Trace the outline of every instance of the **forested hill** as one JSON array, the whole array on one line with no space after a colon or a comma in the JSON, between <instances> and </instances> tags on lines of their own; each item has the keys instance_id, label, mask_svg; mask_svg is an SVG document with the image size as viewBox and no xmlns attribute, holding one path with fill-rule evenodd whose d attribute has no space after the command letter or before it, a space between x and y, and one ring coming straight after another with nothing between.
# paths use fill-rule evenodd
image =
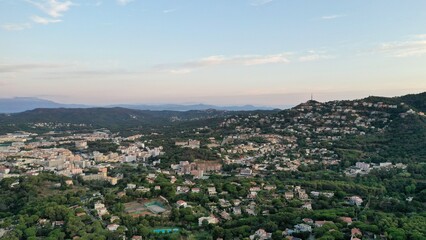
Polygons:
<instances>
[{"instance_id":1,"label":"forested hill","mask_svg":"<svg viewBox=\"0 0 426 240\"><path fill-rule=\"evenodd\" d=\"M218 117L226 114L226 111L218 111L214 110L181 112L175 111L161 111L137 110L122 108L116 107L118 108L78 108L80 109L62 108L55 109L47 108L41 108L14 114L5 115L0 119L7 121L9 118L15 122L49 122L72 123L81 123L101 125L108 125L112 123L122 123L126 122L131 123L135 122L137 123L144 122L146 123L158 121L179 120L189 120L197 118Z\"/></svg>"},{"instance_id":2,"label":"forested hill","mask_svg":"<svg viewBox=\"0 0 426 240\"><path fill-rule=\"evenodd\" d=\"M357 161L377 162L376 163L389 161L396 162L426 162L426 117L424 112L426 101L426 93L421 93L392 98L378 97L369 97L362 99L350 101L332 101L323 103L310 100L291 109L267 116L262 116L261 120L257 119L250 121L240 118L234 125L246 129L260 128L265 133L274 133L284 136L296 136L299 146L315 143L321 144L325 141L341 139L333 143L333 151L337 153L341 159L349 165L353 164Z\"/></svg>"},{"instance_id":3,"label":"forested hill","mask_svg":"<svg viewBox=\"0 0 426 240\"><path fill-rule=\"evenodd\" d=\"M422 92L424 93L417 94L413 94L407 95L397 98L398 99L399 99L403 102L419 110L420 111L426 112L426 92Z\"/></svg>"},{"instance_id":4,"label":"forested hill","mask_svg":"<svg viewBox=\"0 0 426 240\"><path fill-rule=\"evenodd\" d=\"M13 114L0 114L0 133L23 130L60 130L84 129L107 128L113 131L121 131L132 128L147 127L158 127L175 123L200 121L208 119L217 119L234 114L238 114L240 112L213 110L167 111L137 110L117 107L115 108L59 108L55 109L49 108L41 108ZM272 113L277 111L262 110L252 112L261 112Z\"/></svg>"},{"instance_id":5,"label":"forested hill","mask_svg":"<svg viewBox=\"0 0 426 240\"><path fill-rule=\"evenodd\" d=\"M354 108L358 110L359 117L363 117L369 121L375 131L366 131L367 135L356 137L347 137L340 143L347 144L346 151L358 151L363 153L360 159L358 155L353 159L347 158L351 160L364 160L372 162L383 162L387 161L408 163L406 162L426 162L426 117L424 113L426 112L426 92L418 94L412 94L394 98L370 97L352 102L359 105ZM365 105L371 103L374 105ZM385 117L376 117L381 115Z\"/></svg>"},{"instance_id":6,"label":"forested hill","mask_svg":"<svg viewBox=\"0 0 426 240\"><path fill-rule=\"evenodd\" d=\"M390 98L373 96L363 99L363 100L368 101L379 102L383 102L389 104L399 104L403 103L413 108L414 109L419 111L426 112L426 92L422 92L424 93L414 94L410 94L398 97L394 97Z\"/></svg>"}]
</instances>

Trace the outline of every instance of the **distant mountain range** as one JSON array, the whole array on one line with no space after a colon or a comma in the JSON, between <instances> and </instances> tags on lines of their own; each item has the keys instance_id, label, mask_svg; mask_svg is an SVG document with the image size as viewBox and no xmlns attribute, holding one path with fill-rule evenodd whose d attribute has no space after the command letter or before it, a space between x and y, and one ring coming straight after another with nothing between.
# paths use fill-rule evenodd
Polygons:
<instances>
[{"instance_id":1,"label":"distant mountain range","mask_svg":"<svg viewBox=\"0 0 426 240\"><path fill-rule=\"evenodd\" d=\"M150 105L143 105L145 104L137 105L131 105L121 104L123 105L118 105L106 106L109 107L120 107L124 108L140 110L163 111L165 110L170 111L179 111L202 110L206 110L210 109L226 111L245 111L266 110L272 110L275 108L267 107L262 107L250 105L236 106L221 106L202 104L183 105L175 104ZM290 107L292 106L288 106L288 108Z\"/></svg>"},{"instance_id":2,"label":"distant mountain range","mask_svg":"<svg viewBox=\"0 0 426 240\"><path fill-rule=\"evenodd\" d=\"M115 105L101 106L108 108L118 107L130 109L140 110L163 111L179 111L202 110L206 110L211 109L227 111L243 111L266 110L270 110L275 109L270 107L262 107L250 105L236 106L219 106L203 104L190 104L192 105L174 104L148 105L146 104L117 104ZM38 98L24 97L18 97L14 98L8 98L0 99L0 113L17 113L35 109L40 108L87 108L100 107L98 106L94 106L78 104L63 104L48 100Z\"/></svg>"},{"instance_id":3,"label":"distant mountain range","mask_svg":"<svg viewBox=\"0 0 426 240\"><path fill-rule=\"evenodd\" d=\"M58 103L48 100L36 98L17 97L15 98L6 98L0 99L0 113L16 113L31 110L38 108L85 108L89 106L74 104L64 104Z\"/></svg>"}]
</instances>

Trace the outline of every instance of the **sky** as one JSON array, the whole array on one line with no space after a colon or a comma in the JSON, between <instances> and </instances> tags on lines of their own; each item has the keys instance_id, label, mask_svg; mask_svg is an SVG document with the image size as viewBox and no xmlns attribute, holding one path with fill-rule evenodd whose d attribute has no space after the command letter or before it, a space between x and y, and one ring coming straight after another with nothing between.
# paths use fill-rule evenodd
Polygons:
<instances>
[{"instance_id":1,"label":"sky","mask_svg":"<svg viewBox=\"0 0 426 240\"><path fill-rule=\"evenodd\" d=\"M295 104L309 100L312 94L316 100L323 101L361 98L373 95L395 96L426 91L426 1L420 0L233 0L0 0L0 98L19 97L37 97L67 103L102 104L133 103L159 104L164 103L202 103L224 105L238 105L249 104L278 107Z\"/></svg>"}]
</instances>

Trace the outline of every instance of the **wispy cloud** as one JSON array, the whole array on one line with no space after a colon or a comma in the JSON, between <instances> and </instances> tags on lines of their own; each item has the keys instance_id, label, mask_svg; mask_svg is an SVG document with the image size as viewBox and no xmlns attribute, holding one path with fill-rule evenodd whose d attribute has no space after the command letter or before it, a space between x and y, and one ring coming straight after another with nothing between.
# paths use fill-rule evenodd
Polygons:
<instances>
[{"instance_id":1,"label":"wispy cloud","mask_svg":"<svg viewBox=\"0 0 426 240\"><path fill-rule=\"evenodd\" d=\"M60 19L53 19L45 18L35 15L31 17L32 21L36 23L46 25L52 23L58 23L63 21Z\"/></svg>"},{"instance_id":2,"label":"wispy cloud","mask_svg":"<svg viewBox=\"0 0 426 240\"><path fill-rule=\"evenodd\" d=\"M341 15L330 15L322 16L321 19L324 20L331 20L344 17L347 15L339 14Z\"/></svg>"},{"instance_id":3,"label":"wispy cloud","mask_svg":"<svg viewBox=\"0 0 426 240\"><path fill-rule=\"evenodd\" d=\"M426 34L418 34L410 36L411 38L416 39L426 39Z\"/></svg>"},{"instance_id":4,"label":"wispy cloud","mask_svg":"<svg viewBox=\"0 0 426 240\"><path fill-rule=\"evenodd\" d=\"M116 0L118 4L124 6L134 1L135 0Z\"/></svg>"},{"instance_id":5,"label":"wispy cloud","mask_svg":"<svg viewBox=\"0 0 426 240\"><path fill-rule=\"evenodd\" d=\"M5 24L1 25L1 28L7 31L20 31L31 28L31 24L29 23L20 23L18 24L12 23L8 24Z\"/></svg>"},{"instance_id":6,"label":"wispy cloud","mask_svg":"<svg viewBox=\"0 0 426 240\"><path fill-rule=\"evenodd\" d=\"M25 0L30 3L48 15L54 18L58 18L63 16L63 13L67 12L70 9L73 4L73 2L68 0L69 1L51 0Z\"/></svg>"},{"instance_id":7,"label":"wispy cloud","mask_svg":"<svg viewBox=\"0 0 426 240\"><path fill-rule=\"evenodd\" d=\"M225 56L219 55L206 57L201 59L180 64L170 65L164 65L156 66L154 70L158 70L162 72L166 72L174 74L184 74L189 73L197 69L210 67L217 66L229 66L231 65L248 66L262 65L269 64L288 63L289 61L287 57L288 55L286 52L281 54L265 55L247 55L229 56Z\"/></svg>"},{"instance_id":8,"label":"wispy cloud","mask_svg":"<svg viewBox=\"0 0 426 240\"><path fill-rule=\"evenodd\" d=\"M248 56L247 59L243 59L243 64L247 66L260 65L268 64L281 63L286 63L290 62L287 57L288 54L274 54L276 55L257 56Z\"/></svg>"},{"instance_id":9,"label":"wispy cloud","mask_svg":"<svg viewBox=\"0 0 426 240\"><path fill-rule=\"evenodd\" d=\"M103 0L89 0L91 1L86 1L88 2L83 5L94 7L98 7L102 5L103 4ZM80 5L82 5L81 3Z\"/></svg>"},{"instance_id":10,"label":"wispy cloud","mask_svg":"<svg viewBox=\"0 0 426 240\"><path fill-rule=\"evenodd\" d=\"M94 6L100 6L104 3L100 0L97 0L94 4Z\"/></svg>"},{"instance_id":11,"label":"wispy cloud","mask_svg":"<svg viewBox=\"0 0 426 240\"><path fill-rule=\"evenodd\" d=\"M45 74L43 78L50 77L55 78L59 76L90 78L104 76L112 77L110 76L132 77L149 74L156 74L160 73L173 74L188 74L201 69L225 67L246 67L248 68L257 66L287 64L292 63L316 61L333 58L324 51L309 51L305 52L293 53L287 52L274 54L256 55L235 55L231 56L215 55L190 61L172 64L163 64L150 67L144 70L134 71L113 67L93 68L93 66L82 63L57 63L41 62L19 63L0 62L0 74L39 73Z\"/></svg>"},{"instance_id":12,"label":"wispy cloud","mask_svg":"<svg viewBox=\"0 0 426 240\"><path fill-rule=\"evenodd\" d=\"M27 63L11 64L13 63L4 64L0 63L0 73L6 73L21 72L30 70L43 69L54 69L61 68L69 66L69 65L58 64L48 63Z\"/></svg>"},{"instance_id":13,"label":"wispy cloud","mask_svg":"<svg viewBox=\"0 0 426 240\"><path fill-rule=\"evenodd\" d=\"M252 0L250 3L250 5L255 6L261 6L272 2L275 0Z\"/></svg>"},{"instance_id":14,"label":"wispy cloud","mask_svg":"<svg viewBox=\"0 0 426 240\"><path fill-rule=\"evenodd\" d=\"M177 9L165 9L167 10L163 10L164 15L165 14L172 13L177 11Z\"/></svg>"},{"instance_id":15,"label":"wispy cloud","mask_svg":"<svg viewBox=\"0 0 426 240\"><path fill-rule=\"evenodd\" d=\"M175 74L187 74L199 69L211 67L230 66L245 66L249 67L252 66L276 64L286 64L294 62L310 62L336 58L324 51L306 51L308 52L290 53L291 52L265 55L240 55L230 56L216 55L192 61L185 62L180 64L174 64L158 65L154 67L154 71Z\"/></svg>"},{"instance_id":16,"label":"wispy cloud","mask_svg":"<svg viewBox=\"0 0 426 240\"><path fill-rule=\"evenodd\" d=\"M323 51L308 51L308 52L298 57L298 61L301 62L311 62L315 61L331 59L335 58L335 56L330 55Z\"/></svg>"},{"instance_id":17,"label":"wispy cloud","mask_svg":"<svg viewBox=\"0 0 426 240\"><path fill-rule=\"evenodd\" d=\"M192 72L193 70L194 69L185 68L187 69L184 68L180 69L168 69L164 71L172 74L187 74Z\"/></svg>"},{"instance_id":18,"label":"wispy cloud","mask_svg":"<svg viewBox=\"0 0 426 240\"><path fill-rule=\"evenodd\" d=\"M421 56L426 55L426 34L421 34L417 35L411 36L405 40L401 41L389 42L383 43L379 45L378 51L389 55L395 57L404 57Z\"/></svg>"}]
</instances>

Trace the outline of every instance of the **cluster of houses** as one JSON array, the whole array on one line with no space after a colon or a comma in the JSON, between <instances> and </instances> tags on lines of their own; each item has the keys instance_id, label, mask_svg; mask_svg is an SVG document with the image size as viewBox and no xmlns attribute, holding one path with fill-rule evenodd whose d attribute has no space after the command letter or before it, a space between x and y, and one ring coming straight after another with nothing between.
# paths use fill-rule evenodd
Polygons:
<instances>
[{"instance_id":1,"label":"cluster of houses","mask_svg":"<svg viewBox=\"0 0 426 240\"><path fill-rule=\"evenodd\" d=\"M338 101L323 103L311 101L301 104L288 111L284 111L276 115L249 114L248 116L232 116L225 119L219 126L228 130L233 130L233 134L224 137L221 144L217 144L212 147L219 150L225 164L239 165L240 167L234 170L241 176L250 176L267 174L272 169L276 171L298 171L300 167L316 164L321 164L327 166L338 165L340 161L338 154L327 146L333 146L333 142L341 140L344 135L362 135L372 132L383 132L390 120L392 111L401 111L405 114L421 114L408 109L406 113L404 104L398 105L379 102L369 102L364 100L356 101ZM383 163L376 166L359 163L360 165L346 170L347 175L367 174L373 168L386 168L389 163ZM264 134L259 126L267 126L272 128L272 133ZM404 169L406 165L398 164L393 166ZM263 141L256 141L256 139L263 139ZM303 146L299 142L304 142Z\"/></svg>"},{"instance_id":2,"label":"cluster of houses","mask_svg":"<svg viewBox=\"0 0 426 240\"><path fill-rule=\"evenodd\" d=\"M391 162L387 162L376 164L374 163L356 162L355 166L352 166L345 170L345 175L354 177L358 175L364 175L370 173L370 171L375 169L382 170L390 169L392 168L405 169L408 167L404 164L400 163L392 164Z\"/></svg>"},{"instance_id":3,"label":"cluster of houses","mask_svg":"<svg viewBox=\"0 0 426 240\"><path fill-rule=\"evenodd\" d=\"M326 224L334 224L334 222L332 221L319 220L315 221L313 219L309 218L304 218L303 220L302 218L302 223L297 224L291 229L286 228L284 232L283 230L282 234L286 239L297 240L301 238L293 237L292 235L299 233L304 233L310 235L313 231L315 228L319 228L324 226ZM361 237L362 233L359 228L353 228L355 227L351 228L351 240L360 240L359 237ZM345 224L349 227L352 225L353 219L350 217L340 217L336 220L338 221Z\"/></svg>"},{"instance_id":4,"label":"cluster of houses","mask_svg":"<svg viewBox=\"0 0 426 240\"><path fill-rule=\"evenodd\" d=\"M59 175L71 177L77 175L82 175L84 180L100 180L107 181L114 185L120 178L120 176L111 177L107 176L105 169L113 164L138 161L145 162L148 158L160 156L164 154L162 146L151 148L147 147L144 143L137 141L125 146L120 144L123 141L129 141L129 139L138 139L136 135L126 138L115 136L107 132L102 132L96 131L92 133L76 134L69 134L65 136L53 132L40 136L36 134L22 132L0 136L0 178L16 177L28 175L37 175L42 171L52 171ZM105 154L97 151L89 152L83 150L88 149L88 141L108 140L118 145L118 152L110 152ZM68 149L63 147L64 144L73 145L78 150L82 150L82 152L74 153ZM99 174L87 174L86 172L91 169L99 169Z\"/></svg>"},{"instance_id":5,"label":"cluster of houses","mask_svg":"<svg viewBox=\"0 0 426 240\"><path fill-rule=\"evenodd\" d=\"M175 145L178 146L185 148L197 149L200 148L200 141L198 140L193 140L191 139L187 141L177 141L176 140Z\"/></svg>"},{"instance_id":6,"label":"cluster of houses","mask_svg":"<svg viewBox=\"0 0 426 240\"><path fill-rule=\"evenodd\" d=\"M204 161L198 160L196 161L191 163L188 161L182 161L178 164L173 164L171 165L171 169L176 171L175 172L179 175L191 175L195 178L199 178L197 179L203 178L204 174L204 173L219 172L222 170L222 163L219 161Z\"/></svg>"}]
</instances>

